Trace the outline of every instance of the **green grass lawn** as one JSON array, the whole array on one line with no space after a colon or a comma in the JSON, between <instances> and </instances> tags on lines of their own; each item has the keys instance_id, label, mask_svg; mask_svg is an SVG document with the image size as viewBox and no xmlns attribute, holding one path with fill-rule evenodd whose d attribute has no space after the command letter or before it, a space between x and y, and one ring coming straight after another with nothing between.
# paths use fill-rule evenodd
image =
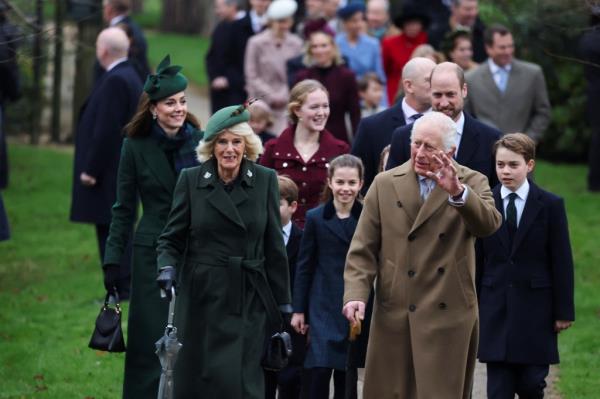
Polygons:
<instances>
[{"instance_id":1,"label":"green grass lawn","mask_svg":"<svg viewBox=\"0 0 600 399\"><path fill-rule=\"evenodd\" d=\"M13 235L12 240L0 244L0 398L50 398L113 399L119 397L122 381L123 355L107 354L90 350L87 346L103 293L95 236L92 226L68 222L72 166L72 153L58 150L10 144L11 186L2 193L9 213ZM572 329L562 334L560 340L562 356L559 386L564 398L577 399L597 398L600 391L600 279L600 195L591 195L585 191L585 166L557 165L540 162L536 177L540 184L564 197L567 205L576 266L577 322Z\"/></svg>"}]
</instances>

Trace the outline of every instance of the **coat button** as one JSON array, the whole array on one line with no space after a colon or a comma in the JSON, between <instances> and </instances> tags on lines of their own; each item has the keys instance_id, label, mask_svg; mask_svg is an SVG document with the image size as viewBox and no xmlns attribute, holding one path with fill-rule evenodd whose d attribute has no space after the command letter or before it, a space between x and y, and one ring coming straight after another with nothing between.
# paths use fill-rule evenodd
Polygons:
<instances>
[{"instance_id":1,"label":"coat button","mask_svg":"<svg viewBox=\"0 0 600 399\"><path fill-rule=\"evenodd\" d=\"M408 272L408 276L412 278L413 276L414 278L415 272L414 270L413 270L409 270Z\"/></svg>"},{"instance_id":2,"label":"coat button","mask_svg":"<svg viewBox=\"0 0 600 399\"><path fill-rule=\"evenodd\" d=\"M416 306L413 304L412 303L409 307L409 311L412 312L414 312L416 310Z\"/></svg>"},{"instance_id":3,"label":"coat button","mask_svg":"<svg viewBox=\"0 0 600 399\"><path fill-rule=\"evenodd\" d=\"M402 206L402 205L401 201L397 201L396 206L397 204L397 207L401 208Z\"/></svg>"},{"instance_id":4,"label":"coat button","mask_svg":"<svg viewBox=\"0 0 600 399\"><path fill-rule=\"evenodd\" d=\"M302 168L302 171L306 172L307 170L307 169L304 165Z\"/></svg>"},{"instance_id":5,"label":"coat button","mask_svg":"<svg viewBox=\"0 0 600 399\"><path fill-rule=\"evenodd\" d=\"M438 304L439 309L441 310L445 310L447 307L446 303L442 302Z\"/></svg>"},{"instance_id":6,"label":"coat button","mask_svg":"<svg viewBox=\"0 0 600 399\"><path fill-rule=\"evenodd\" d=\"M445 273L445 271L444 267L438 267L437 271L439 275L440 274L441 275Z\"/></svg>"},{"instance_id":7,"label":"coat button","mask_svg":"<svg viewBox=\"0 0 600 399\"><path fill-rule=\"evenodd\" d=\"M306 199L304 198L303 198L300 200L302 204L305 204L306 203Z\"/></svg>"},{"instance_id":8,"label":"coat button","mask_svg":"<svg viewBox=\"0 0 600 399\"><path fill-rule=\"evenodd\" d=\"M416 234L414 233L412 233L408 235L408 240L410 241L414 241L416 237Z\"/></svg>"},{"instance_id":9,"label":"coat button","mask_svg":"<svg viewBox=\"0 0 600 399\"><path fill-rule=\"evenodd\" d=\"M443 240L445 237L445 233L440 233L438 237L439 237L440 240Z\"/></svg>"},{"instance_id":10,"label":"coat button","mask_svg":"<svg viewBox=\"0 0 600 399\"><path fill-rule=\"evenodd\" d=\"M306 182L302 182L302 186L304 187L308 185L307 184Z\"/></svg>"},{"instance_id":11,"label":"coat button","mask_svg":"<svg viewBox=\"0 0 600 399\"><path fill-rule=\"evenodd\" d=\"M289 165L287 164L289 163L285 162L281 165L285 168Z\"/></svg>"},{"instance_id":12,"label":"coat button","mask_svg":"<svg viewBox=\"0 0 600 399\"><path fill-rule=\"evenodd\" d=\"M278 156L279 154L279 152L275 152L275 155Z\"/></svg>"}]
</instances>

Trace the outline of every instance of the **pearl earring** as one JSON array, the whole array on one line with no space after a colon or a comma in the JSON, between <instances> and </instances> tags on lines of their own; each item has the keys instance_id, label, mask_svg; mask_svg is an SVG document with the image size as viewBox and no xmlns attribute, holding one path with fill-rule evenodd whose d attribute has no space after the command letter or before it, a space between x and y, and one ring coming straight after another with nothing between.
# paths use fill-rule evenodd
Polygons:
<instances>
[{"instance_id":1,"label":"pearl earring","mask_svg":"<svg viewBox=\"0 0 600 399\"><path fill-rule=\"evenodd\" d=\"M155 121L157 118L157 114L156 113L152 113L152 117Z\"/></svg>"}]
</instances>

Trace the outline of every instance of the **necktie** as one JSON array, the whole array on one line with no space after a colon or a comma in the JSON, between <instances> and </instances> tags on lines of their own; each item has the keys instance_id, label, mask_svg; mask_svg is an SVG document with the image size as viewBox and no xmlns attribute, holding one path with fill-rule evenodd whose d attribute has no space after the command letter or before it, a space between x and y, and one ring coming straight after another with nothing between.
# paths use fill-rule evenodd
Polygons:
<instances>
[{"instance_id":1,"label":"necktie","mask_svg":"<svg viewBox=\"0 0 600 399\"><path fill-rule=\"evenodd\" d=\"M506 221L508 229L511 242L517 230L517 213L515 204L515 200L517 197L517 193L512 193L508 195L509 201L506 210Z\"/></svg>"},{"instance_id":2,"label":"necktie","mask_svg":"<svg viewBox=\"0 0 600 399\"><path fill-rule=\"evenodd\" d=\"M418 113L413 115L409 118L413 124L417 120L424 115L420 113Z\"/></svg>"},{"instance_id":3,"label":"necktie","mask_svg":"<svg viewBox=\"0 0 600 399\"><path fill-rule=\"evenodd\" d=\"M503 93L505 92L507 86L508 76L508 71L504 68L500 67L497 72L498 76L497 85L498 89Z\"/></svg>"},{"instance_id":4,"label":"necktie","mask_svg":"<svg viewBox=\"0 0 600 399\"><path fill-rule=\"evenodd\" d=\"M429 195L433 189L433 181L429 179L425 178L419 180L420 184L420 191L421 197L424 203L426 201Z\"/></svg>"}]
</instances>

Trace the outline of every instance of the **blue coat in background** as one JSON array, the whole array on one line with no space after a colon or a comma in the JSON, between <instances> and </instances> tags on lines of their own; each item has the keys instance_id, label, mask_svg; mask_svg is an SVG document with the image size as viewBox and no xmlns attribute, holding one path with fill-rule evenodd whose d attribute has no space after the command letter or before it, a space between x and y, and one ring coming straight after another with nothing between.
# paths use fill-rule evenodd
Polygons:
<instances>
[{"instance_id":1,"label":"blue coat in background","mask_svg":"<svg viewBox=\"0 0 600 399\"><path fill-rule=\"evenodd\" d=\"M108 72L104 73L95 84L92 92L81 109L75 135L75 153L71 210L70 217L71 221L105 225L109 225L111 221L111 209L116 200L117 174L123 138L122 130L134 114L142 91L142 83L137 72L128 60L117 65ZM96 178L97 184L91 187L84 186L79 179L82 171Z\"/></svg>"},{"instance_id":2,"label":"blue coat in background","mask_svg":"<svg viewBox=\"0 0 600 399\"><path fill-rule=\"evenodd\" d=\"M346 256L363 206L356 201L348 219L340 220L337 216L332 200L307 212L305 226L300 248L293 293L293 308L295 313L303 313L308 316L309 332L309 343L304 364L305 368L321 367L345 370L347 360L349 323L342 314L344 283L343 276Z\"/></svg>"},{"instance_id":3,"label":"blue coat in background","mask_svg":"<svg viewBox=\"0 0 600 399\"><path fill-rule=\"evenodd\" d=\"M512 247L509 244L509 234L505 221L496 233L481 240L477 269L479 293L480 335L478 358L482 362L501 362L536 365L554 364L559 362L557 336L553 329L555 320L575 320L573 295L574 291L573 263L566 216L563 200L555 195L541 189L530 181L530 189ZM493 191L496 207L504 216L503 203L499 184Z\"/></svg>"}]
</instances>

